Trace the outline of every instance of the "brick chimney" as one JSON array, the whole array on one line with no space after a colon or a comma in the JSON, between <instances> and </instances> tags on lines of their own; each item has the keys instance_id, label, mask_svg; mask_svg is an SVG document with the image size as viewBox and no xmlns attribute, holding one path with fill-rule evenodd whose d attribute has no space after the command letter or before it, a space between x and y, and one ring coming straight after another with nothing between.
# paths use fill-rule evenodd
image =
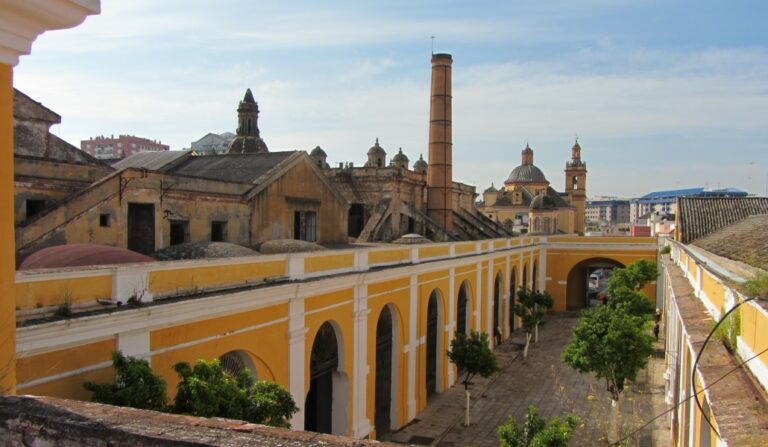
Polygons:
<instances>
[{"instance_id":1,"label":"brick chimney","mask_svg":"<svg viewBox=\"0 0 768 447\"><path fill-rule=\"evenodd\" d=\"M427 183L428 188L427 201L427 210L429 217L436 221L447 233L452 231L452 110L451 79L452 55L439 53L432 56L431 98L429 134L429 147Z\"/></svg>"}]
</instances>

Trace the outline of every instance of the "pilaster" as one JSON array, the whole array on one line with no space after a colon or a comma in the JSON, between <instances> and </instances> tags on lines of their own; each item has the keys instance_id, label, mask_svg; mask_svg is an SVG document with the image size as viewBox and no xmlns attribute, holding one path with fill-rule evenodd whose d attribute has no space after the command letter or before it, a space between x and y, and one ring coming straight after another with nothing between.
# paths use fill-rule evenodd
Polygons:
<instances>
[{"instance_id":1,"label":"pilaster","mask_svg":"<svg viewBox=\"0 0 768 447\"><path fill-rule=\"evenodd\" d=\"M417 332L418 312L418 279L417 275L410 275L409 319L408 336L406 347L408 358L407 392L408 400L407 406L408 412L407 420L413 419L416 415L416 390L417 356L419 341Z\"/></svg>"},{"instance_id":2,"label":"pilaster","mask_svg":"<svg viewBox=\"0 0 768 447\"><path fill-rule=\"evenodd\" d=\"M370 368L367 362L367 351L368 346L367 339L368 321L370 310L367 306L367 287L364 283L356 286L354 292L354 338L353 342L354 348L354 376L353 383L354 395L352 417L352 436L356 438L363 438L371 432L372 427L366 414L367 404L367 398L366 386Z\"/></svg>"},{"instance_id":3,"label":"pilaster","mask_svg":"<svg viewBox=\"0 0 768 447\"><path fill-rule=\"evenodd\" d=\"M299 411L292 416L291 425L294 430L303 430L304 426L305 381L306 371L305 358L306 352L306 334L308 330L305 326L304 303L304 299L298 298L294 298L289 301L288 343L289 357L289 382L288 387L299 409Z\"/></svg>"}]
</instances>

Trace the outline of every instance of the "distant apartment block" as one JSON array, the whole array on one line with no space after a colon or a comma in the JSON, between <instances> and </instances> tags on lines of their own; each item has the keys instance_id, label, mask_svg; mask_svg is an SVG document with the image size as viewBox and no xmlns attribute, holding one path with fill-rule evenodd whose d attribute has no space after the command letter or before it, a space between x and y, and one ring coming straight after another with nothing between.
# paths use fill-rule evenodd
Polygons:
<instances>
[{"instance_id":1,"label":"distant apartment block","mask_svg":"<svg viewBox=\"0 0 768 447\"><path fill-rule=\"evenodd\" d=\"M630 200L610 198L611 199L598 199L588 200L586 205L585 216L587 222L602 225L611 225L629 222L630 208Z\"/></svg>"},{"instance_id":2,"label":"distant apartment block","mask_svg":"<svg viewBox=\"0 0 768 447\"><path fill-rule=\"evenodd\" d=\"M220 134L210 133L207 134L198 140L191 143L191 149L200 155L209 155L226 153L232 141L235 139L236 135L231 132L225 132Z\"/></svg>"},{"instance_id":3,"label":"distant apartment block","mask_svg":"<svg viewBox=\"0 0 768 447\"><path fill-rule=\"evenodd\" d=\"M110 137L100 136L96 137L92 137L87 140L82 140L80 149L98 159L120 159L125 158L137 153L167 151L170 149L169 145L165 145L158 141L131 135L120 135L116 138L112 134Z\"/></svg>"},{"instance_id":4,"label":"distant apartment block","mask_svg":"<svg viewBox=\"0 0 768 447\"><path fill-rule=\"evenodd\" d=\"M745 191L734 188L710 189L700 188L692 188L673 190L652 192L641 197L630 200L630 222L635 223L640 219L652 213L657 213L662 215L677 214L676 201L678 197L745 197L749 194Z\"/></svg>"}]
</instances>

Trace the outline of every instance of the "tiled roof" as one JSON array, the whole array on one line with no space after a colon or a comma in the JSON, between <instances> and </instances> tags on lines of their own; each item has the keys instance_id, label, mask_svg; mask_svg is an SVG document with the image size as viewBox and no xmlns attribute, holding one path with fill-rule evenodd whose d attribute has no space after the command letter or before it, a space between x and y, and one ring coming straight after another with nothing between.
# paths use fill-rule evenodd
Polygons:
<instances>
[{"instance_id":1,"label":"tiled roof","mask_svg":"<svg viewBox=\"0 0 768 447\"><path fill-rule=\"evenodd\" d=\"M113 168L120 170L127 168L141 168L151 170L161 170L168 165L190 154L191 151L157 151L155 152L147 152L137 153L131 156L121 160L113 164Z\"/></svg>"},{"instance_id":2,"label":"tiled roof","mask_svg":"<svg viewBox=\"0 0 768 447\"><path fill-rule=\"evenodd\" d=\"M748 217L736 223L727 226L707 236L694 240L692 244L717 255L744 263L768 271L768 214L763 214Z\"/></svg>"},{"instance_id":3,"label":"tiled roof","mask_svg":"<svg viewBox=\"0 0 768 447\"><path fill-rule=\"evenodd\" d=\"M296 153L294 150L284 152L275 152L251 154L228 154L190 157L179 165L172 168L169 172L178 175L203 178L214 180L252 183L278 165Z\"/></svg>"},{"instance_id":4,"label":"tiled roof","mask_svg":"<svg viewBox=\"0 0 768 447\"><path fill-rule=\"evenodd\" d=\"M681 242L686 244L713 233L727 226L740 221L752 215L768 214L768 197L709 198L679 197L677 201L678 227Z\"/></svg>"}]
</instances>

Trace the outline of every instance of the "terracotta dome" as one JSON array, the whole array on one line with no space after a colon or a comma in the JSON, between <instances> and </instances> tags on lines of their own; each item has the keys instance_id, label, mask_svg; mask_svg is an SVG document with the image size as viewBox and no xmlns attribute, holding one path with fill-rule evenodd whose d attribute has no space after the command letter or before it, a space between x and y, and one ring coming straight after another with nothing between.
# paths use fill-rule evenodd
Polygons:
<instances>
[{"instance_id":1,"label":"terracotta dome","mask_svg":"<svg viewBox=\"0 0 768 447\"><path fill-rule=\"evenodd\" d=\"M44 248L29 255L21 263L18 270L42 269L55 268L133 263L150 262L156 262L152 258L136 252L122 248L110 246L89 244L70 244L66 245L60 245Z\"/></svg>"}]
</instances>

